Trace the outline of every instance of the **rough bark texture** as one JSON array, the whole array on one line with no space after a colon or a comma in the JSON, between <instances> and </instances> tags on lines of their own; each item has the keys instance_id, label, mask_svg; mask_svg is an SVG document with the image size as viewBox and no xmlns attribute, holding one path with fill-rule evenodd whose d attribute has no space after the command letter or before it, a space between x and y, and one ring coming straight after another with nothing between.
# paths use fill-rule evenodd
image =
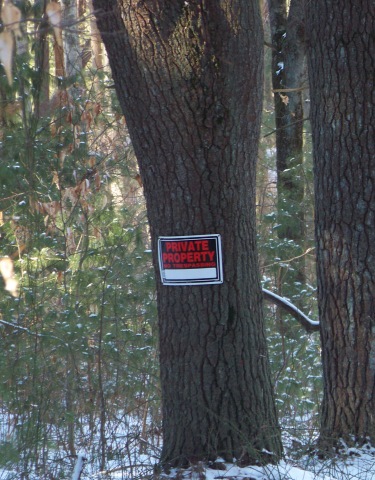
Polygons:
<instances>
[{"instance_id":1,"label":"rough bark texture","mask_svg":"<svg viewBox=\"0 0 375 480\"><path fill-rule=\"evenodd\" d=\"M259 280L255 237L255 171L262 100L262 30L257 1L241 0L183 1L111 1L95 0L94 4L99 26L107 49L116 87L138 159L146 197L153 246L157 285L160 334L160 357L163 406L163 443L162 462L174 465L186 464L190 461L219 456L254 461L264 456L263 449L274 452L269 460L275 459L282 453L271 384L262 314L262 298ZM156 256L158 236L163 235L185 235L215 233L223 235L224 285L171 287L161 286Z\"/></svg>"},{"instance_id":2,"label":"rough bark texture","mask_svg":"<svg viewBox=\"0 0 375 480\"><path fill-rule=\"evenodd\" d=\"M324 393L321 432L322 441L334 441L341 437L365 442L367 436L375 442L375 145L374 129L375 123L374 96L375 46L374 40L375 14L373 2L361 0L349 2L345 0L307 2L307 14L309 41L309 72L311 95L311 117L313 134L315 177L317 262L324 382Z\"/></svg>"}]
</instances>

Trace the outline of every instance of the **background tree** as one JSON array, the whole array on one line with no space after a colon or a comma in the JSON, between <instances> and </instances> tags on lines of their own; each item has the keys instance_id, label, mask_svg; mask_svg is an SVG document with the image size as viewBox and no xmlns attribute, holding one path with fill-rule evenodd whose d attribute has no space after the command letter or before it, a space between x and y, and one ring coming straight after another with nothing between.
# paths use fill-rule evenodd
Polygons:
<instances>
[{"instance_id":1,"label":"background tree","mask_svg":"<svg viewBox=\"0 0 375 480\"><path fill-rule=\"evenodd\" d=\"M374 39L375 13L371 1L317 0L306 4L308 40L308 57L311 99L311 116L314 152L317 268L324 382L324 393L321 423L321 442L335 443L341 437L346 440L364 442L369 438L375 442L375 236L375 153L374 130L375 109L374 96L375 47Z\"/></svg>"},{"instance_id":2,"label":"background tree","mask_svg":"<svg viewBox=\"0 0 375 480\"><path fill-rule=\"evenodd\" d=\"M305 57L304 6L300 0L293 0L289 3L285 0L268 0L271 36L272 58L272 81L274 96L274 113L276 132L277 212L277 234L279 239L284 241L279 253L280 258L296 258L280 272L278 288L279 293L286 295L302 306L300 292L306 280L304 251L306 233L305 222L304 187L304 151L303 147L304 109L304 100L303 91L307 83Z\"/></svg>"},{"instance_id":3,"label":"background tree","mask_svg":"<svg viewBox=\"0 0 375 480\"><path fill-rule=\"evenodd\" d=\"M268 460L276 460L282 452L273 399L264 329L255 237L255 171L262 101L262 32L258 1L157 2L109 1L93 1L99 25L108 54L119 99L124 112L139 163L144 186L150 225L157 282L163 410L163 461L176 465L203 458L237 458L244 461L255 461L264 456L265 449L274 453ZM224 285L167 287L161 285L157 262L157 240L160 235L221 233L224 247Z\"/></svg>"},{"instance_id":4,"label":"background tree","mask_svg":"<svg viewBox=\"0 0 375 480\"><path fill-rule=\"evenodd\" d=\"M311 133L307 122L303 122L303 101L306 77L303 18L304 14L302 2L263 1L265 37L265 89L262 134L259 156L257 182L257 228L259 241L260 263L263 287L288 298L312 318L317 318L312 179ZM276 398L282 419L297 425L299 415L306 417L313 411L315 416L314 402L310 403L310 394L304 395L302 391L319 391L320 376L319 369L319 360L305 361L307 352L319 350L319 335L309 335L284 309L270 305L266 309L267 337L269 342L275 385ZM308 375L307 368L312 368Z\"/></svg>"}]
</instances>

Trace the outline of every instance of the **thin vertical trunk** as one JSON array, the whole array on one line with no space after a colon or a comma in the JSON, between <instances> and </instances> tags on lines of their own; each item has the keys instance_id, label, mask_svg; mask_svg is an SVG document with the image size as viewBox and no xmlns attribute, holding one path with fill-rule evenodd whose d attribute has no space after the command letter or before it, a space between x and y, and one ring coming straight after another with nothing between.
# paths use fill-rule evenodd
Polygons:
<instances>
[{"instance_id":1,"label":"thin vertical trunk","mask_svg":"<svg viewBox=\"0 0 375 480\"><path fill-rule=\"evenodd\" d=\"M80 73L82 69L82 49L80 45L79 26L79 21L77 0L62 0L63 7L63 23L64 27L63 34L63 39L65 63L65 73L68 77L76 75Z\"/></svg>"},{"instance_id":2,"label":"thin vertical trunk","mask_svg":"<svg viewBox=\"0 0 375 480\"><path fill-rule=\"evenodd\" d=\"M54 51L55 63L55 74L56 78L62 78L65 76L64 59L64 53L63 48L58 45L57 42L54 42L53 47Z\"/></svg>"},{"instance_id":3,"label":"thin vertical trunk","mask_svg":"<svg viewBox=\"0 0 375 480\"><path fill-rule=\"evenodd\" d=\"M94 15L93 10L92 0L89 0L89 4L90 14L92 15L90 23L91 35L91 44L93 55L93 59L92 59L94 70L103 70L103 48L101 39L99 31L97 27Z\"/></svg>"},{"instance_id":4,"label":"thin vertical trunk","mask_svg":"<svg viewBox=\"0 0 375 480\"><path fill-rule=\"evenodd\" d=\"M73 399L74 385L74 366L73 362L67 366L66 375L66 405L68 438L67 439L67 445L70 455L74 456L76 455L75 442L75 412Z\"/></svg>"},{"instance_id":5,"label":"thin vertical trunk","mask_svg":"<svg viewBox=\"0 0 375 480\"><path fill-rule=\"evenodd\" d=\"M269 5L272 47L272 80L274 92L276 136L276 157L278 205L278 238L294 241L295 245L291 252L283 252L278 255L282 257L298 257L303 253L305 240L303 161L303 90L306 80L304 32L304 16L303 3L299 0L291 0L288 11L286 0L268 0ZM304 259L302 255L297 261L296 259L288 270L282 269L281 275L284 287L280 293L293 297L300 289L300 284L305 282L305 264Z\"/></svg>"},{"instance_id":6,"label":"thin vertical trunk","mask_svg":"<svg viewBox=\"0 0 375 480\"><path fill-rule=\"evenodd\" d=\"M48 43L46 31L39 31L37 46L35 46L35 68L38 75L38 82L39 84L34 98L35 108L34 106L35 113L35 117L38 118L46 112L48 107L49 101L50 86L49 77L49 43Z\"/></svg>"}]
</instances>

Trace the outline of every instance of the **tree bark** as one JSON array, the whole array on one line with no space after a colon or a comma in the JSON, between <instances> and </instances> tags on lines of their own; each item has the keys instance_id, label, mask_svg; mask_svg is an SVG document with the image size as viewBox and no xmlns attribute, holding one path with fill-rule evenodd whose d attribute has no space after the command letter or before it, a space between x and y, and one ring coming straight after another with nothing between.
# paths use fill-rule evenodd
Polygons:
<instances>
[{"instance_id":1,"label":"tree bark","mask_svg":"<svg viewBox=\"0 0 375 480\"><path fill-rule=\"evenodd\" d=\"M375 174L375 152L374 129L375 122L374 95L375 45L374 40L375 14L373 3L365 0L345 1L316 0L307 4L306 18L308 23L308 57L311 99L311 115L314 151L318 296L319 303L324 377L324 394L322 410L321 442L336 442L340 437L361 442L371 439L375 443Z\"/></svg>"},{"instance_id":2,"label":"tree bark","mask_svg":"<svg viewBox=\"0 0 375 480\"><path fill-rule=\"evenodd\" d=\"M278 193L280 197L279 209L294 209L292 219L284 218L281 213L282 222L279 229L279 237L300 241L304 239L304 212L302 203L304 196L304 185L301 179L301 170L303 162L303 87L306 82L304 17L303 3L299 0L291 0L288 13L287 11L286 0L269 0L270 22L272 42L272 80L274 91L277 157ZM286 201L292 205L285 205Z\"/></svg>"},{"instance_id":3,"label":"tree bark","mask_svg":"<svg viewBox=\"0 0 375 480\"><path fill-rule=\"evenodd\" d=\"M80 26L78 20L78 9L77 0L62 0L63 10L63 23L64 27L63 34L65 74L68 78L69 77L79 74L82 70L82 50L79 39L79 30Z\"/></svg>"},{"instance_id":4,"label":"tree bark","mask_svg":"<svg viewBox=\"0 0 375 480\"><path fill-rule=\"evenodd\" d=\"M262 102L262 50L263 40L258 1L244 0L168 1L94 0L98 23L108 54L116 87L139 163L146 198L152 241L157 284L160 345L160 368L163 406L163 441L162 462L173 465L187 465L190 461L222 457L247 462L261 460L276 461L282 452L272 389L262 314L262 298L258 271L255 222L255 172ZM157 259L158 236L204 234L221 234L224 252L224 283L219 285L165 287L161 284Z\"/></svg>"}]
</instances>

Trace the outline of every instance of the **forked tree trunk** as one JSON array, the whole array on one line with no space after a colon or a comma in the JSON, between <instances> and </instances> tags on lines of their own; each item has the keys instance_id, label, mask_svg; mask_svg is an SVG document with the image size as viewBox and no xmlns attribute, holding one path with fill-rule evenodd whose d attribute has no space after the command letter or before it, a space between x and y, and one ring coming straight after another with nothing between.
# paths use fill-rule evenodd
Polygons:
<instances>
[{"instance_id":1,"label":"forked tree trunk","mask_svg":"<svg viewBox=\"0 0 375 480\"><path fill-rule=\"evenodd\" d=\"M374 83L375 61L375 13L372 0L358 0L348 2L344 0L307 2L306 18L308 23L309 45L309 72L311 95L311 115L314 149L318 285L324 378L324 393L321 430L321 442L335 442L341 437L362 442L369 438L375 443L375 143L374 130L375 120Z\"/></svg>"},{"instance_id":2,"label":"forked tree trunk","mask_svg":"<svg viewBox=\"0 0 375 480\"><path fill-rule=\"evenodd\" d=\"M281 446L273 397L262 314L262 302L257 260L255 220L255 170L262 102L262 66L263 38L257 0L169 1L114 1L94 0L100 30L106 46L117 91L127 122L139 164L144 186L152 239L157 284L160 345L160 363L163 409L163 443L162 462L174 465L185 465L195 460L223 457L254 461L267 457L266 461L274 461L280 456ZM204 234L222 234L225 282L221 285L163 287L160 281L157 259L158 236Z\"/></svg>"}]
</instances>

